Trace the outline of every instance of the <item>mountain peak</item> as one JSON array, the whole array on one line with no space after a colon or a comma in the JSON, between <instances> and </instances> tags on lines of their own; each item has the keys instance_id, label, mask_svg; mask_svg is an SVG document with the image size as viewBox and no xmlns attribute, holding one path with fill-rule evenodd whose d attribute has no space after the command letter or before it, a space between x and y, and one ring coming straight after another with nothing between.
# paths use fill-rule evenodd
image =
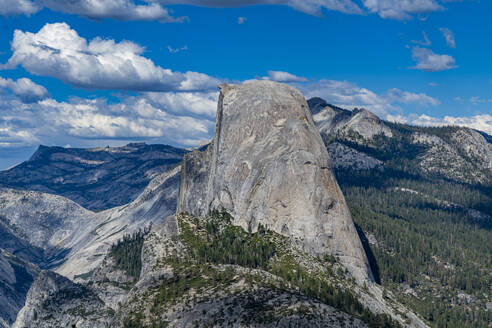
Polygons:
<instances>
[{"instance_id":1,"label":"mountain peak","mask_svg":"<svg viewBox=\"0 0 492 328\"><path fill-rule=\"evenodd\" d=\"M307 102L310 109L311 109L312 115L315 115L325 108L328 104L325 100L319 97L312 97L314 98L310 98Z\"/></svg>"},{"instance_id":2,"label":"mountain peak","mask_svg":"<svg viewBox=\"0 0 492 328\"><path fill-rule=\"evenodd\" d=\"M347 269L360 281L372 278L367 259L356 231L346 203L333 174L328 153L315 126L307 102L298 90L287 85L268 81L255 81L237 85L221 87L214 140L207 150L186 155L183 164L182 179L177 211L190 213L202 217L212 210L223 208L232 214L235 224L254 232L261 225L299 242L305 250L313 254L332 254L338 256Z\"/></svg>"}]
</instances>

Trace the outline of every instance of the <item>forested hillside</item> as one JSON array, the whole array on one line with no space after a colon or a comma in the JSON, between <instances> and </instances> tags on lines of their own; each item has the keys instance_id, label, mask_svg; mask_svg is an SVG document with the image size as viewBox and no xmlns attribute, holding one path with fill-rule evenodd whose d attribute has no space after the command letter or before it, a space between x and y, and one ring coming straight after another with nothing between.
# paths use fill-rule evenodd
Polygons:
<instances>
[{"instance_id":1,"label":"forested hillside","mask_svg":"<svg viewBox=\"0 0 492 328\"><path fill-rule=\"evenodd\" d=\"M332 134L325 134L324 138L334 160L335 172L370 258L372 269L381 284L395 292L399 300L423 316L432 327L490 327L492 320L492 185L490 156L491 152L490 136L468 129L456 127L423 128L358 117L359 111L351 112L338 108L320 104L319 100L311 103L319 117L334 115L323 122ZM332 144L339 144L366 161L370 158L379 164L373 167L355 166L342 161L348 152L334 153ZM367 123L375 131L383 131L372 136L364 136L356 131L362 126L368 132Z\"/></svg>"}]
</instances>

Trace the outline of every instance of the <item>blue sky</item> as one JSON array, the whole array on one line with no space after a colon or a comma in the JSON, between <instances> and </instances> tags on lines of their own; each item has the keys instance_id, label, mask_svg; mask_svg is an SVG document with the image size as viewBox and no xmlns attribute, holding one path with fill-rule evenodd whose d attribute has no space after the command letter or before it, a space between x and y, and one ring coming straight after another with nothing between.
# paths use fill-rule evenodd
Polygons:
<instances>
[{"instance_id":1,"label":"blue sky","mask_svg":"<svg viewBox=\"0 0 492 328\"><path fill-rule=\"evenodd\" d=\"M347 108L366 107L385 119L424 125L461 124L492 133L492 68L490 64L492 45L490 40L492 3L488 1L414 0L397 1L383 0L77 0L69 1L41 0L0 0L0 169L4 169L29 157L39 144L77 147L116 146L135 141L193 147L209 139L213 133L218 82L239 82L251 79L268 79L289 83L299 88L307 97L320 96L330 102Z\"/></svg>"}]
</instances>

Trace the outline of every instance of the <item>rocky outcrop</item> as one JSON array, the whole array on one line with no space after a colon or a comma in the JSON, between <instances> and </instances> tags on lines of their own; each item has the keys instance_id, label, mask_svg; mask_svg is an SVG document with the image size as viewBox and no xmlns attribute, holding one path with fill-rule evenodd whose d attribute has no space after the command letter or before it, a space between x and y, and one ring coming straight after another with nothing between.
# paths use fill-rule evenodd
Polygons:
<instances>
[{"instance_id":1,"label":"rocky outcrop","mask_svg":"<svg viewBox=\"0 0 492 328\"><path fill-rule=\"evenodd\" d=\"M91 328L106 328L108 316L112 313L111 309L105 307L104 303L99 299L97 295L85 286L74 283L68 279L53 272L47 271L43 271L39 275L29 291L27 297L26 304L19 314L12 328L41 328L64 327Z\"/></svg>"},{"instance_id":2,"label":"rocky outcrop","mask_svg":"<svg viewBox=\"0 0 492 328\"><path fill-rule=\"evenodd\" d=\"M11 323L13 323L19 310L24 306L26 296L31 284L40 270L34 265L21 259L6 251L0 249L0 327L9 327Z\"/></svg>"},{"instance_id":3,"label":"rocky outcrop","mask_svg":"<svg viewBox=\"0 0 492 328\"><path fill-rule=\"evenodd\" d=\"M318 97L314 97L307 100L307 102L313 116L317 114L323 110L330 105L323 99ZM333 108L335 107L331 105L330 107Z\"/></svg>"},{"instance_id":4,"label":"rocky outcrop","mask_svg":"<svg viewBox=\"0 0 492 328\"><path fill-rule=\"evenodd\" d=\"M316 125L327 147L336 169L344 169L351 168L356 170L385 167L400 171L401 167L392 167L395 163L393 159L405 162L404 166L411 171L425 178L444 178L462 183L488 185L492 184L492 138L485 133L462 127L419 127L393 123L382 120L368 110L362 109L347 110L328 104L322 98L313 98L308 101Z\"/></svg>"},{"instance_id":5,"label":"rocky outcrop","mask_svg":"<svg viewBox=\"0 0 492 328\"><path fill-rule=\"evenodd\" d=\"M327 148L335 169L343 169L364 170L377 169L382 170L383 166L381 161L362 152L360 152L352 148L338 142L334 142L329 144Z\"/></svg>"},{"instance_id":6,"label":"rocky outcrop","mask_svg":"<svg viewBox=\"0 0 492 328\"><path fill-rule=\"evenodd\" d=\"M72 201L63 197L39 192L0 188L0 218L6 238L0 241L0 247L8 250L14 254L20 256L45 268L56 267L73 245L73 240L79 237L83 232L95 219L95 214ZM15 240L23 242L11 243L7 240ZM30 251L25 252L26 245Z\"/></svg>"},{"instance_id":7,"label":"rocky outcrop","mask_svg":"<svg viewBox=\"0 0 492 328\"><path fill-rule=\"evenodd\" d=\"M365 109L355 109L351 111L336 107L325 103L324 105L320 100L317 101L310 101L314 122L324 140L330 142L336 135L349 139L353 142L359 143L369 140L378 135L389 137L393 136L391 129L381 120L376 115Z\"/></svg>"},{"instance_id":8,"label":"rocky outcrop","mask_svg":"<svg viewBox=\"0 0 492 328\"><path fill-rule=\"evenodd\" d=\"M0 242L0 247L39 265L43 268L51 268L71 278L78 274L86 273L96 267L102 259L109 246L125 234L134 232L140 228L163 222L165 218L175 212L180 178L180 166L156 176L141 195L129 204L98 213L87 210L74 202L60 196L31 191L23 191L11 189L0 189L0 229L5 235ZM26 254L26 246L30 253Z\"/></svg>"},{"instance_id":9,"label":"rocky outcrop","mask_svg":"<svg viewBox=\"0 0 492 328\"><path fill-rule=\"evenodd\" d=\"M127 204L134 200L146 187L153 178L179 164L186 150L164 145L148 145L144 143L133 143L120 147L105 147L84 149L74 148L40 146L30 159L6 171L0 171L0 187L4 187L42 192L59 195L69 199L92 211L99 211Z\"/></svg>"},{"instance_id":10,"label":"rocky outcrop","mask_svg":"<svg viewBox=\"0 0 492 328\"><path fill-rule=\"evenodd\" d=\"M57 272L72 279L79 275L90 274L101 262L111 245L115 243L125 235L130 234L143 228L162 223L168 215L175 213L179 186L181 168L178 166L173 169L163 173L156 177L136 200L127 205L97 213L95 218L83 233L79 233L77 241L71 249L64 262L56 268Z\"/></svg>"},{"instance_id":11,"label":"rocky outcrop","mask_svg":"<svg viewBox=\"0 0 492 328\"><path fill-rule=\"evenodd\" d=\"M428 133L427 131L417 132L412 135L412 143L425 146L425 150L418 157L418 165L423 172L447 178L452 180L474 184L479 183L484 185L488 185L492 184L492 146L482 134L469 128L459 128L455 127L449 132L439 136Z\"/></svg>"},{"instance_id":12,"label":"rocky outcrop","mask_svg":"<svg viewBox=\"0 0 492 328\"><path fill-rule=\"evenodd\" d=\"M59 263L52 268L58 272L43 271L31 287L29 281L23 294L16 294L22 299L22 304L12 311L14 318L22 305L28 289L27 300L23 309L19 314L15 327L87 327L107 327L119 303L126 300L128 280L124 273L114 267L111 258L107 256L110 247L125 235L154 224L158 226L171 214L175 213L181 169L178 165L172 170L165 172L154 178L136 200L127 205L97 213L85 210L86 218L67 213L60 221L82 220L79 227L60 240L67 250L59 259ZM83 282L89 279L102 285L97 288L91 288L86 285L74 283L65 277ZM79 206L63 197L33 192L28 192L43 197L61 199L79 208ZM9 274L9 280L15 279ZM64 230L62 225L57 230ZM47 220L50 216L42 217ZM37 230L36 225L32 229Z\"/></svg>"},{"instance_id":13,"label":"rocky outcrop","mask_svg":"<svg viewBox=\"0 0 492 328\"><path fill-rule=\"evenodd\" d=\"M338 257L350 272L360 281L372 279L367 259L343 196L334 177L327 151L313 121L309 108L302 94L297 90L289 86L268 81L255 81L237 85L222 85L218 105L215 135L212 143L206 151L189 154L184 157L178 207L178 212L188 212L198 216L203 216L213 209L224 208L232 214L236 225L255 232L260 224L274 231L291 238L311 254L332 254Z\"/></svg>"}]
</instances>

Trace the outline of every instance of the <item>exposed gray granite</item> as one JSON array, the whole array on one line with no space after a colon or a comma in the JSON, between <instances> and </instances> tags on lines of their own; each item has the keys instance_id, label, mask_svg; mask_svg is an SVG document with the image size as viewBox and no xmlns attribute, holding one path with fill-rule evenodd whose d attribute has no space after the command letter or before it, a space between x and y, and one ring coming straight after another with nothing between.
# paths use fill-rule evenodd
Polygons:
<instances>
[{"instance_id":1,"label":"exposed gray granite","mask_svg":"<svg viewBox=\"0 0 492 328\"><path fill-rule=\"evenodd\" d=\"M43 271L38 276L28 293L25 307L20 311L16 321L12 327L15 328L41 328L64 327L91 328L106 328L108 316L112 311L104 305L104 304L95 293L84 285L77 284L62 276L50 271Z\"/></svg>"},{"instance_id":2,"label":"exposed gray granite","mask_svg":"<svg viewBox=\"0 0 492 328\"><path fill-rule=\"evenodd\" d=\"M0 249L0 327L8 327L15 321L18 311L24 306L26 295L32 282L38 274L39 270L35 265L23 260L8 252Z\"/></svg>"},{"instance_id":3,"label":"exposed gray granite","mask_svg":"<svg viewBox=\"0 0 492 328\"><path fill-rule=\"evenodd\" d=\"M333 174L328 152L314 123L306 101L299 91L287 85L266 81L253 81L238 85L222 84L218 105L215 135L212 143L205 152L196 152L186 155L184 160L178 207L178 212L189 212L197 216L206 215L211 209L226 208L235 218L235 224L253 231L261 224L276 232L290 237L307 251L314 254L330 253L338 257L357 280L373 279L367 259L343 196Z\"/></svg>"},{"instance_id":4,"label":"exposed gray granite","mask_svg":"<svg viewBox=\"0 0 492 328\"><path fill-rule=\"evenodd\" d=\"M334 142L329 144L327 148L331 159L332 159L334 168L337 169L366 170L372 169L376 169L383 170L383 163L379 160L364 153L342 144L338 142Z\"/></svg>"}]
</instances>

